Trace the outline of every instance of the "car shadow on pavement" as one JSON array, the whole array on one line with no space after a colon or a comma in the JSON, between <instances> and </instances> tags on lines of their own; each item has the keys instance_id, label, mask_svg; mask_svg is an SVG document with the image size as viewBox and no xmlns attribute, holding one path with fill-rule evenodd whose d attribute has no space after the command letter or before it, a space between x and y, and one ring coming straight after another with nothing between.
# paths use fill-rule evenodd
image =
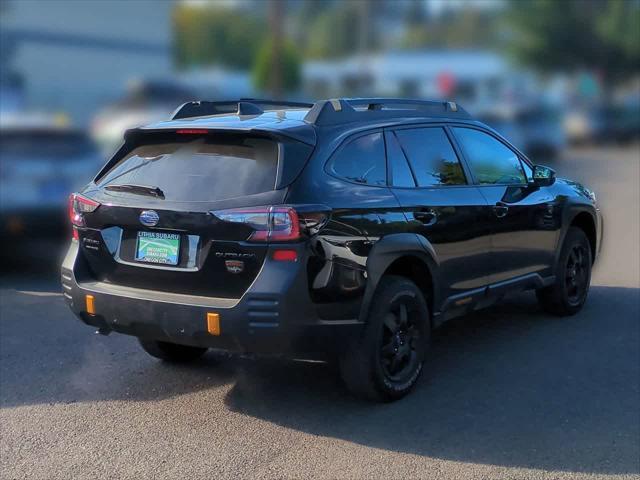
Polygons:
<instances>
[{"instance_id":1,"label":"car shadow on pavement","mask_svg":"<svg viewBox=\"0 0 640 480\"><path fill-rule=\"evenodd\" d=\"M574 317L558 318L541 313L532 293L519 294L488 310L452 321L436 331L427 366L417 387L408 397L391 404L372 404L355 399L344 390L334 369L328 365L268 360L252 361L209 354L190 365L166 365L147 356L132 337L92 335L73 318L59 295L40 291L12 295L2 292L0 324L0 404L3 409L26 405L112 401L156 401L220 387L227 388L225 408L295 430L387 450L465 462L591 473L630 473L639 471L640 431L640 342L639 327L640 289L595 286L583 311Z\"/></svg>"},{"instance_id":2,"label":"car shadow on pavement","mask_svg":"<svg viewBox=\"0 0 640 480\"><path fill-rule=\"evenodd\" d=\"M258 362L243 364L236 374L235 384L225 397L229 409L289 428L382 449L466 462L562 471L601 473L630 473L639 471L640 431L640 349L639 326L640 289L593 287L588 304L578 316L558 319L541 312L532 293L521 294L485 311L450 322L437 331L426 369L415 391L402 400L391 404L371 404L356 400L345 393L332 369L324 365L282 364L278 368Z\"/></svg>"},{"instance_id":3,"label":"car shadow on pavement","mask_svg":"<svg viewBox=\"0 0 640 480\"><path fill-rule=\"evenodd\" d=\"M26 282L15 290L7 289L0 291L0 404L2 408L39 404L65 404L114 400L130 400L135 401L156 400L207 389L234 381L235 364L231 359L209 354L196 362L180 365L166 364L152 358L144 352L133 337L114 334L107 337L93 334L91 328L83 325L69 311L60 294L39 283Z\"/></svg>"}]
</instances>

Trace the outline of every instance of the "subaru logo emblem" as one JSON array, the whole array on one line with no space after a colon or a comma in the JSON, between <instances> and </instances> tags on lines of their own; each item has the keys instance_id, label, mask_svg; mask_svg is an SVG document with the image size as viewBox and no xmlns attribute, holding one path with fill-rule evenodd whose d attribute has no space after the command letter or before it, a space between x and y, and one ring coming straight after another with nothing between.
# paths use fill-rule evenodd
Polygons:
<instances>
[{"instance_id":1,"label":"subaru logo emblem","mask_svg":"<svg viewBox=\"0 0 640 480\"><path fill-rule=\"evenodd\" d=\"M146 210L140 213L139 219L142 224L146 226L151 227L156 226L159 220L159 215L153 210Z\"/></svg>"}]
</instances>

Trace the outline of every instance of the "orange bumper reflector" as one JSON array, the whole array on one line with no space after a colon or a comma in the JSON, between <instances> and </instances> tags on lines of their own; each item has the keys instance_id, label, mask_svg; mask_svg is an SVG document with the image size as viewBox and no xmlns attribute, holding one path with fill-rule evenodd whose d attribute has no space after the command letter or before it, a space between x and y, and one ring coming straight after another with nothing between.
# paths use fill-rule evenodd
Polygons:
<instances>
[{"instance_id":1,"label":"orange bumper reflector","mask_svg":"<svg viewBox=\"0 0 640 480\"><path fill-rule=\"evenodd\" d=\"M96 312L95 310L94 297L93 295L86 295L86 309L87 313L94 315Z\"/></svg>"},{"instance_id":2,"label":"orange bumper reflector","mask_svg":"<svg viewBox=\"0 0 640 480\"><path fill-rule=\"evenodd\" d=\"M220 327L220 317L218 313L214 313L208 312L207 315L207 331L212 335L218 336L221 332Z\"/></svg>"}]
</instances>

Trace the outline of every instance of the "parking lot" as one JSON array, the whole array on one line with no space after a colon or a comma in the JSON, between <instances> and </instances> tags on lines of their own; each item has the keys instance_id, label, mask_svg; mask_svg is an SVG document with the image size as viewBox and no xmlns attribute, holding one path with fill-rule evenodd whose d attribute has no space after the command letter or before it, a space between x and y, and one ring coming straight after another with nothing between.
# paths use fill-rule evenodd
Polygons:
<instances>
[{"instance_id":1,"label":"parking lot","mask_svg":"<svg viewBox=\"0 0 640 480\"><path fill-rule=\"evenodd\" d=\"M60 297L57 273L34 263L3 276L0 294L0 380L1 478L272 478L581 478L586 476L636 478L640 473L640 146L575 149L548 165L596 190L605 218L605 248L594 272L589 300L581 313L571 318L554 318L541 312L532 293L519 294L488 310L453 321L437 331L425 373L414 393L397 403L382 405L363 403L347 395L332 367L322 364L220 357L211 353L191 366L168 366L146 355L132 338L118 335L100 336L74 318Z\"/></svg>"}]
</instances>

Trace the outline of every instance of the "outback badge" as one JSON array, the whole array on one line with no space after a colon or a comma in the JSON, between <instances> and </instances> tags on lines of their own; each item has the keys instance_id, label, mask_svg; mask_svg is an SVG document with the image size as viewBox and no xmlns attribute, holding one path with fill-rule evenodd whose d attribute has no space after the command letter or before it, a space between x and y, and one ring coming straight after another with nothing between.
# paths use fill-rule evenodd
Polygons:
<instances>
[{"instance_id":1,"label":"outback badge","mask_svg":"<svg viewBox=\"0 0 640 480\"><path fill-rule=\"evenodd\" d=\"M226 260L225 263L226 268L228 272L236 274L243 272L244 268L244 263L243 261L235 260Z\"/></svg>"}]
</instances>

